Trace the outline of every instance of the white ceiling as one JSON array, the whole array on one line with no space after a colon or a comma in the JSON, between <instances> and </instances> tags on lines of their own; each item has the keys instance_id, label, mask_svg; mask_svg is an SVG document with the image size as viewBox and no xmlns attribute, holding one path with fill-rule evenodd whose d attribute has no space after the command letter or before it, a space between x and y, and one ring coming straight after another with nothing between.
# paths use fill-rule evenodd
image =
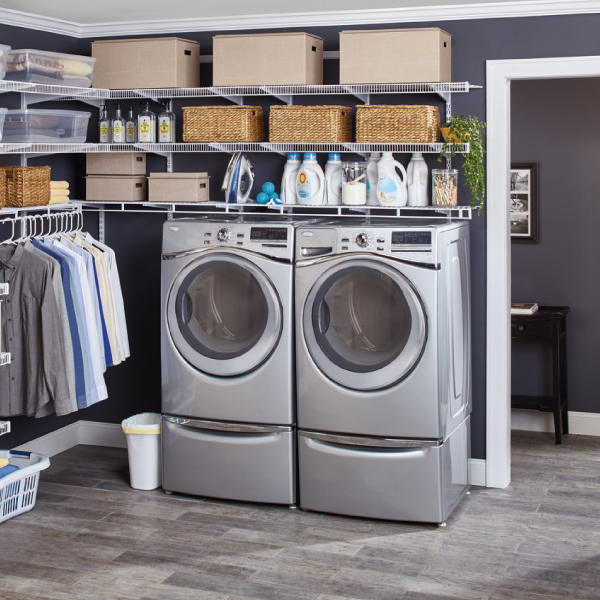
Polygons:
<instances>
[{"instance_id":1,"label":"white ceiling","mask_svg":"<svg viewBox=\"0 0 600 600\"><path fill-rule=\"evenodd\" d=\"M531 16L551 14L600 13L600 0L368 0L305 0L300 1L263 0L126 0L0 0L0 22L8 24L61 33L78 37L191 31L332 25L383 23L404 23L475 18Z\"/></svg>"}]
</instances>

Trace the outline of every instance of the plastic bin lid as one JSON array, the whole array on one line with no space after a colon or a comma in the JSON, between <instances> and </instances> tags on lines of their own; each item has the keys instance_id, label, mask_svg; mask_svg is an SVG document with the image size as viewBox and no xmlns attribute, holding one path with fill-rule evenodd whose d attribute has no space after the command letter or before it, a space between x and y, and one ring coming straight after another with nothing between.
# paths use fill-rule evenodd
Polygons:
<instances>
[{"instance_id":1,"label":"plastic bin lid","mask_svg":"<svg viewBox=\"0 0 600 600\"><path fill-rule=\"evenodd\" d=\"M121 424L122 430L127 434L161 434L161 424L162 418L160 414L156 413L143 413L124 419Z\"/></svg>"},{"instance_id":2,"label":"plastic bin lid","mask_svg":"<svg viewBox=\"0 0 600 600\"><path fill-rule=\"evenodd\" d=\"M7 111L7 115L18 115L22 114L59 116L84 116L89 118L92 112L76 111L52 109L12 109Z\"/></svg>"},{"instance_id":3,"label":"plastic bin lid","mask_svg":"<svg viewBox=\"0 0 600 600\"><path fill-rule=\"evenodd\" d=\"M48 51L44 51L33 49L14 49L10 51L11 56L12 55L30 53L34 55L51 57L56 59L71 60L77 60L87 62L95 63L97 59L93 57L55 52Z\"/></svg>"}]
</instances>

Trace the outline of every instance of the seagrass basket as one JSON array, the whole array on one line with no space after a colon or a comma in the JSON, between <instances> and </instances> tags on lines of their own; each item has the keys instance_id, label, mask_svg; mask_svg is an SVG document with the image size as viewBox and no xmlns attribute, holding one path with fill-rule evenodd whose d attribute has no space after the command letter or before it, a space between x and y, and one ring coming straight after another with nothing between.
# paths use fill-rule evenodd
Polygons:
<instances>
[{"instance_id":1,"label":"seagrass basket","mask_svg":"<svg viewBox=\"0 0 600 600\"><path fill-rule=\"evenodd\" d=\"M327 142L340 143L352 141L352 109L348 107L331 105L321 106L276 105L270 107L269 122L269 141L275 143L310 143Z\"/></svg>"},{"instance_id":2,"label":"seagrass basket","mask_svg":"<svg viewBox=\"0 0 600 600\"><path fill-rule=\"evenodd\" d=\"M422 105L366 105L357 107L356 122L356 143L435 143L440 141L440 117L439 110L436 106Z\"/></svg>"},{"instance_id":3,"label":"seagrass basket","mask_svg":"<svg viewBox=\"0 0 600 600\"><path fill-rule=\"evenodd\" d=\"M265 140L263 112L261 106L240 106L203 106L183 107L183 142L258 142Z\"/></svg>"},{"instance_id":4,"label":"seagrass basket","mask_svg":"<svg viewBox=\"0 0 600 600\"><path fill-rule=\"evenodd\" d=\"M49 166L32 167L11 166L0 168L3 172L6 178L5 192L6 194L6 206L13 207L23 207L48 205L50 201L51 187L50 181L51 175L51 170Z\"/></svg>"},{"instance_id":5,"label":"seagrass basket","mask_svg":"<svg viewBox=\"0 0 600 600\"><path fill-rule=\"evenodd\" d=\"M6 201L6 175L3 169L0 169L0 210L5 207Z\"/></svg>"}]
</instances>

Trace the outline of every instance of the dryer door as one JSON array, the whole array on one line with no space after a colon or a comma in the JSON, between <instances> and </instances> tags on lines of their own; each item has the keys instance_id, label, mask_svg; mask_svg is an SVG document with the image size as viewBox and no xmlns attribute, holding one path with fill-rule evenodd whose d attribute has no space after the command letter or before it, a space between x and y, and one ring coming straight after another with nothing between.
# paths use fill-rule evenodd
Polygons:
<instances>
[{"instance_id":1,"label":"dryer door","mask_svg":"<svg viewBox=\"0 0 600 600\"><path fill-rule=\"evenodd\" d=\"M282 305L276 290L266 274L257 266L245 258L225 253L216 253L200 258L187 265L176 277L167 299L167 327L176 347L186 360L198 369L208 374L222 377L237 376L253 370L262 364L273 352L281 335L282 327Z\"/></svg>"},{"instance_id":2,"label":"dryer door","mask_svg":"<svg viewBox=\"0 0 600 600\"><path fill-rule=\"evenodd\" d=\"M348 259L325 271L317 280L308 295L303 311L303 331L309 352L320 370L336 383L354 390L374 390L391 386L406 377L417 364L423 352L427 336L427 322L422 302L410 282L399 272L384 262L371 259Z\"/></svg>"}]
</instances>

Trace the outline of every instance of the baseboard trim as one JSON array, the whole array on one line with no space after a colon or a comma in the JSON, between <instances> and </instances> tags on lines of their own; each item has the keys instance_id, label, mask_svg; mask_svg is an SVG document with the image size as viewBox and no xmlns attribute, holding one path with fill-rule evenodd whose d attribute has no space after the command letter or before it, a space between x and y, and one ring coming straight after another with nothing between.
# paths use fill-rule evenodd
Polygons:
<instances>
[{"instance_id":1,"label":"baseboard trim","mask_svg":"<svg viewBox=\"0 0 600 600\"><path fill-rule=\"evenodd\" d=\"M486 461L483 459L472 459L474 458L468 460L469 480L471 485L486 487Z\"/></svg>"},{"instance_id":2,"label":"baseboard trim","mask_svg":"<svg viewBox=\"0 0 600 600\"><path fill-rule=\"evenodd\" d=\"M513 409L511 412L511 428L514 430L519 430L554 433L554 428L553 413L522 409ZM600 436L600 414L596 413L587 413L583 412L569 411L568 415L569 421L569 433L579 435Z\"/></svg>"},{"instance_id":3,"label":"baseboard trim","mask_svg":"<svg viewBox=\"0 0 600 600\"><path fill-rule=\"evenodd\" d=\"M80 444L126 448L126 437L119 424L96 422L81 420L26 443L15 449L19 450L39 453L51 457Z\"/></svg>"}]
</instances>

